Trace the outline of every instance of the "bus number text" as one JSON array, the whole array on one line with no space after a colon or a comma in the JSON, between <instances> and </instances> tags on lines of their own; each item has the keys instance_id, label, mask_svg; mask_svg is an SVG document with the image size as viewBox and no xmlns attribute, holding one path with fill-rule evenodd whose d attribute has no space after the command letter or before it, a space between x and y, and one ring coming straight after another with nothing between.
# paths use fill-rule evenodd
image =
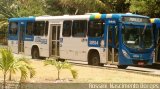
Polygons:
<instances>
[{"instance_id":1,"label":"bus number text","mask_svg":"<svg viewBox=\"0 0 160 89\"><path fill-rule=\"evenodd\" d=\"M98 41L89 41L89 44L92 45L98 45Z\"/></svg>"}]
</instances>

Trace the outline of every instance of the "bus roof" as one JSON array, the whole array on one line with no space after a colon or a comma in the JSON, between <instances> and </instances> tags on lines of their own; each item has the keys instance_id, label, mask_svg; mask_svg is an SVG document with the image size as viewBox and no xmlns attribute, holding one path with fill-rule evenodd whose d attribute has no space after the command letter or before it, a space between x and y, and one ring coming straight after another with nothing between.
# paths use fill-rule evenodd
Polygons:
<instances>
[{"instance_id":1,"label":"bus roof","mask_svg":"<svg viewBox=\"0 0 160 89\"><path fill-rule=\"evenodd\" d=\"M97 15L92 15L91 14L90 19L104 19L109 18L118 19L124 16L138 17L144 18L148 18L150 17L140 15L132 14L95 14Z\"/></svg>"},{"instance_id":2,"label":"bus roof","mask_svg":"<svg viewBox=\"0 0 160 89\"><path fill-rule=\"evenodd\" d=\"M151 23L155 23L159 29L160 27L160 18L154 18L150 19L151 21Z\"/></svg>"},{"instance_id":3,"label":"bus roof","mask_svg":"<svg viewBox=\"0 0 160 89\"><path fill-rule=\"evenodd\" d=\"M157 23L158 24L159 23L160 25L160 18L152 18L151 21L151 23Z\"/></svg>"},{"instance_id":4,"label":"bus roof","mask_svg":"<svg viewBox=\"0 0 160 89\"><path fill-rule=\"evenodd\" d=\"M44 16L32 17L28 17L14 18L10 18L9 21L21 21L19 20L24 21L28 20L37 21L42 21L45 20L43 21L48 20L89 20L100 19L104 19L109 18L118 19L118 20L123 16L128 16L137 17L146 18L150 18L147 16L145 16L133 14L94 14L90 15L70 15L56 16Z\"/></svg>"},{"instance_id":5,"label":"bus roof","mask_svg":"<svg viewBox=\"0 0 160 89\"><path fill-rule=\"evenodd\" d=\"M27 20L31 21L35 21L35 17L22 17L18 18L10 18L9 21L29 21Z\"/></svg>"}]
</instances>

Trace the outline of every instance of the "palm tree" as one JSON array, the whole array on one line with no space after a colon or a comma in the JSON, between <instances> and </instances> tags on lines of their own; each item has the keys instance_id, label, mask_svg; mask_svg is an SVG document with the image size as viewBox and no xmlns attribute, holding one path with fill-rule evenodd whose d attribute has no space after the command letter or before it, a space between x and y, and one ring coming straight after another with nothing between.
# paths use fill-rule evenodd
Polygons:
<instances>
[{"instance_id":1,"label":"palm tree","mask_svg":"<svg viewBox=\"0 0 160 89\"><path fill-rule=\"evenodd\" d=\"M9 50L7 50L3 48L2 50L1 48L1 52L0 65L0 70L4 71L3 72L4 79L3 84L3 88L5 89L6 83L6 76L10 68L10 67L12 64L14 60L13 57L14 56L9 54L11 54L11 51Z\"/></svg>"},{"instance_id":2,"label":"palm tree","mask_svg":"<svg viewBox=\"0 0 160 89\"><path fill-rule=\"evenodd\" d=\"M72 66L69 62L65 61L64 62L58 61L54 59L52 60L48 59L44 61L44 62L45 67L47 65L51 65L55 66L57 70L58 78L57 78L59 81L60 77L60 73L62 69L66 69L70 70L74 79L77 78L78 74L76 70L72 69Z\"/></svg>"},{"instance_id":3,"label":"palm tree","mask_svg":"<svg viewBox=\"0 0 160 89\"><path fill-rule=\"evenodd\" d=\"M20 71L21 73L20 82L26 81L25 80L28 76L28 71L30 74L30 78L34 77L36 72L35 72L34 68L30 65L30 61L27 59L23 57L22 58L16 59L14 60L13 64L10 69L9 72L9 80L12 80L12 74L15 74L17 72L15 71Z\"/></svg>"},{"instance_id":4,"label":"palm tree","mask_svg":"<svg viewBox=\"0 0 160 89\"><path fill-rule=\"evenodd\" d=\"M23 82L28 76L28 71L30 74L30 78L31 78L35 75L35 71L30 64L30 63L27 59L23 58L19 58L19 59L14 58L14 57L10 49L8 48L1 48L0 51L1 54L0 59L0 69L1 71L2 69L4 78L3 83L3 88L5 89L6 85L6 76L9 72L9 75L10 73L9 80L11 80L11 77L12 73L16 73L18 71L22 72L21 73L20 82Z\"/></svg>"}]
</instances>

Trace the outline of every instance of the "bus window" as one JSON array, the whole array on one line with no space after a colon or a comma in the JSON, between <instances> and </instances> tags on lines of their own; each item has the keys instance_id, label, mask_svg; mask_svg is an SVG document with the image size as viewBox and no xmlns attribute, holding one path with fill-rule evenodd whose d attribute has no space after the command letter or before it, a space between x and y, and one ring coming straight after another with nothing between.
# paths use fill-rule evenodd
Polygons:
<instances>
[{"instance_id":1,"label":"bus window","mask_svg":"<svg viewBox=\"0 0 160 89\"><path fill-rule=\"evenodd\" d=\"M34 28L34 23L32 22L27 22L27 26L26 33L28 35L33 35L33 28L34 30L33 26Z\"/></svg>"},{"instance_id":2,"label":"bus window","mask_svg":"<svg viewBox=\"0 0 160 89\"><path fill-rule=\"evenodd\" d=\"M118 31L117 26L113 25L110 25L108 29L108 40L109 44L111 44L115 46L117 46L118 42Z\"/></svg>"},{"instance_id":3,"label":"bus window","mask_svg":"<svg viewBox=\"0 0 160 89\"><path fill-rule=\"evenodd\" d=\"M65 37L70 37L71 35L71 33L72 21L64 21L63 24L63 30L62 35Z\"/></svg>"},{"instance_id":4,"label":"bus window","mask_svg":"<svg viewBox=\"0 0 160 89\"><path fill-rule=\"evenodd\" d=\"M34 28L35 28L34 31L34 35L41 36L45 35L44 34L45 21L37 21L36 23L35 21Z\"/></svg>"},{"instance_id":5,"label":"bus window","mask_svg":"<svg viewBox=\"0 0 160 89\"><path fill-rule=\"evenodd\" d=\"M85 37L86 36L87 28L87 21L85 20L76 20L72 22L74 23L73 24L72 33L73 37Z\"/></svg>"},{"instance_id":6,"label":"bus window","mask_svg":"<svg viewBox=\"0 0 160 89\"><path fill-rule=\"evenodd\" d=\"M102 37L102 36L104 32L103 30L104 26L104 21L100 20L92 20L94 21L89 21L88 32L88 36L91 37Z\"/></svg>"},{"instance_id":7,"label":"bus window","mask_svg":"<svg viewBox=\"0 0 160 89\"><path fill-rule=\"evenodd\" d=\"M48 27L49 23L50 22L46 21L45 26L45 36L49 35L48 34Z\"/></svg>"},{"instance_id":8,"label":"bus window","mask_svg":"<svg viewBox=\"0 0 160 89\"><path fill-rule=\"evenodd\" d=\"M118 42L118 28L119 27L115 26L114 31L114 44L117 48L118 46L119 43Z\"/></svg>"},{"instance_id":9,"label":"bus window","mask_svg":"<svg viewBox=\"0 0 160 89\"><path fill-rule=\"evenodd\" d=\"M160 41L160 27L158 30L158 35L159 33L158 38L159 43Z\"/></svg>"},{"instance_id":10,"label":"bus window","mask_svg":"<svg viewBox=\"0 0 160 89\"><path fill-rule=\"evenodd\" d=\"M10 22L10 26L9 33L11 35L16 35L18 30L18 22Z\"/></svg>"},{"instance_id":11,"label":"bus window","mask_svg":"<svg viewBox=\"0 0 160 89\"><path fill-rule=\"evenodd\" d=\"M108 33L108 40L109 44L112 44L112 37L113 39L112 34L113 31L111 30L114 30L113 26L109 26Z\"/></svg>"}]
</instances>

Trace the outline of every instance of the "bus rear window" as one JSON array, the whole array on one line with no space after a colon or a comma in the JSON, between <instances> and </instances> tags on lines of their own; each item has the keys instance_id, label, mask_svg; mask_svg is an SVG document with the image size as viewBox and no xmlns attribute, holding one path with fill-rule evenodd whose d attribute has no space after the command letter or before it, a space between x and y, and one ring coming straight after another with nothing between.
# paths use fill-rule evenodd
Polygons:
<instances>
[{"instance_id":1,"label":"bus rear window","mask_svg":"<svg viewBox=\"0 0 160 89\"><path fill-rule=\"evenodd\" d=\"M94 21L89 21L88 32L88 36L91 37L101 37L103 35L104 31L103 32L104 25L104 21L100 20L92 20Z\"/></svg>"},{"instance_id":2,"label":"bus rear window","mask_svg":"<svg viewBox=\"0 0 160 89\"><path fill-rule=\"evenodd\" d=\"M10 22L9 26L10 24L9 28L10 26L9 30L9 34L12 35L17 35L18 29L18 22Z\"/></svg>"}]
</instances>

